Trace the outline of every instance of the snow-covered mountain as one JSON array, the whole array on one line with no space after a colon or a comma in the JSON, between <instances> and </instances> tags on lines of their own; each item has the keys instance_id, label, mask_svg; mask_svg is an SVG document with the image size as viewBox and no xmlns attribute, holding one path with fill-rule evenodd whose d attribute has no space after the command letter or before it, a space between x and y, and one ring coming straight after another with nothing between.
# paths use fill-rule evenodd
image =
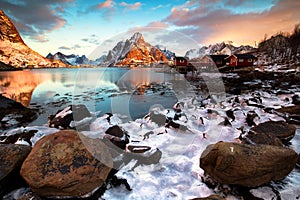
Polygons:
<instances>
[{"instance_id":1,"label":"snow-covered mountain","mask_svg":"<svg viewBox=\"0 0 300 200\"><path fill-rule=\"evenodd\" d=\"M3 63L8 64L12 66L17 68L22 67L66 67L66 64L59 62L53 62L46 58L42 56L28 47L24 42L13 23L5 14L1 9L0 11L0 59Z\"/></svg>"},{"instance_id":2,"label":"snow-covered mountain","mask_svg":"<svg viewBox=\"0 0 300 200\"><path fill-rule=\"evenodd\" d=\"M157 47L153 46L145 41L141 33L137 32L130 38L125 41L122 41L118 42L116 46L111 50L109 52L105 60L102 64L106 66L118 66L139 65L149 65L155 63L163 62L167 62L168 60L161 50L160 51Z\"/></svg>"},{"instance_id":3,"label":"snow-covered mountain","mask_svg":"<svg viewBox=\"0 0 300 200\"><path fill-rule=\"evenodd\" d=\"M95 60L91 60L89 59L84 55L81 56L73 54L69 55L66 55L60 52L58 52L54 54L49 53L46 57L47 58L53 61L58 60L68 65L78 66L89 65L94 65L96 66L100 64L106 59L106 55L104 55L99 58Z\"/></svg>"},{"instance_id":4,"label":"snow-covered mountain","mask_svg":"<svg viewBox=\"0 0 300 200\"><path fill-rule=\"evenodd\" d=\"M237 54L241 54L253 52L257 49L248 45L244 46L244 45L238 47L234 46L231 42L220 42L222 43L218 43L211 45L207 46L203 46L198 49L192 49L186 52L185 57L187 57L190 59L197 58L201 57L205 55L220 55L218 54L230 55L235 53Z\"/></svg>"},{"instance_id":5,"label":"snow-covered mountain","mask_svg":"<svg viewBox=\"0 0 300 200\"><path fill-rule=\"evenodd\" d=\"M160 45L156 45L155 47L157 47L160 51L161 49L161 52L165 55L168 60L173 60L175 56L175 53L169 50L164 46Z\"/></svg>"}]
</instances>

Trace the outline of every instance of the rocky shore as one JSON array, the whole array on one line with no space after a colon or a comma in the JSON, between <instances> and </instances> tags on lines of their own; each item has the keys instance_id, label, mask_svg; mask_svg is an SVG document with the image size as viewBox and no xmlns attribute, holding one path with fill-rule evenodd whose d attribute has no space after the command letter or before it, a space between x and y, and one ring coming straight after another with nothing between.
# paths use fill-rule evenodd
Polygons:
<instances>
[{"instance_id":1,"label":"rocky shore","mask_svg":"<svg viewBox=\"0 0 300 200\"><path fill-rule=\"evenodd\" d=\"M299 189L288 182L290 173L299 175L299 114L297 110L299 106L300 78L298 73L265 73L253 71L227 75L222 77L225 85L226 99L216 103L214 94L200 95L200 88L205 90L205 79L191 80L195 90L199 89L199 96L182 98L173 108L162 109L156 106L143 118L123 123L117 113L107 113L100 116L90 112L84 105L70 105L49 117L47 127L26 127L26 123L33 120L37 111L28 109L0 95L2 112L0 118L3 132L0 137L0 196L4 199L46 199L65 198L88 199L147 199L151 198L162 199L283 199L289 197L295 199L300 193ZM136 93L143 94L146 88L140 88ZM10 123L14 119L19 123ZM8 120L8 116L15 116Z\"/></svg>"}]
</instances>

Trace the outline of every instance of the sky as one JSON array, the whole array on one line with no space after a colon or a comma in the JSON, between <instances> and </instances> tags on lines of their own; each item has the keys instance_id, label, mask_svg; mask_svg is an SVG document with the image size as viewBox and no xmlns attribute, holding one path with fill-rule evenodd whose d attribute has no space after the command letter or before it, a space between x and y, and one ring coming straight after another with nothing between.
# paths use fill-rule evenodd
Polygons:
<instances>
[{"instance_id":1,"label":"sky","mask_svg":"<svg viewBox=\"0 0 300 200\"><path fill-rule=\"evenodd\" d=\"M231 41L237 45L254 45L263 39L265 35L269 37L279 32L291 32L296 24L300 23L300 0L192 0L188 1L182 0L161 0L157 1L115 0L0 0L0 7L16 26L26 44L34 50L44 56L51 53L61 52L65 54L72 54L85 55L93 60L108 52L118 41L130 38L133 33L138 31L142 33L146 41L154 45L160 45L183 56L187 50L224 41Z\"/></svg>"}]
</instances>

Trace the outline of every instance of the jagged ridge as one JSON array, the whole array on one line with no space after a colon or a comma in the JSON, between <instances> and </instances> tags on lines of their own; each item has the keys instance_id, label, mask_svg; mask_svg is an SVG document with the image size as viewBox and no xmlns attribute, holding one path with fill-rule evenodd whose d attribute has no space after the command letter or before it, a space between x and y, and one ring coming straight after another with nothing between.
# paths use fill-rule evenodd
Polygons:
<instances>
[{"instance_id":1,"label":"jagged ridge","mask_svg":"<svg viewBox=\"0 0 300 200\"><path fill-rule=\"evenodd\" d=\"M103 63L104 65L109 66L127 66L132 64L141 65L148 65L152 63L165 62L169 61L168 60L164 54L157 47L153 46L145 41L141 33L137 32L131 38L126 40L127 41L122 41L118 42L116 46L111 50L109 52L106 59Z\"/></svg>"}]
</instances>

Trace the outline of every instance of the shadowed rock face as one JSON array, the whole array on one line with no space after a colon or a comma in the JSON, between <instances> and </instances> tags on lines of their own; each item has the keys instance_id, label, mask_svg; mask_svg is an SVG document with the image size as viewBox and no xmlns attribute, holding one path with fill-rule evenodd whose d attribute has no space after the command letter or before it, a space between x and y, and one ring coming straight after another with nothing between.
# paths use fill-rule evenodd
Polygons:
<instances>
[{"instance_id":1,"label":"shadowed rock face","mask_svg":"<svg viewBox=\"0 0 300 200\"><path fill-rule=\"evenodd\" d=\"M92 192L95 189L103 184L106 180L111 168L104 164L113 165L110 154L103 143L99 140L86 138L75 131L68 131L64 130L44 137L36 143L32 151L24 162L21 169L21 174L34 192L39 195L45 197L55 196L66 197L73 197L85 195ZM90 151L86 150L86 145L87 145ZM104 163L100 161L105 161Z\"/></svg>"},{"instance_id":2,"label":"shadowed rock face","mask_svg":"<svg viewBox=\"0 0 300 200\"><path fill-rule=\"evenodd\" d=\"M254 187L262 185L272 181L277 181L282 179L290 173L294 168L298 158L297 153L293 150L287 148L268 145L251 145L235 143L221 142L208 146L202 154L200 160L200 167L217 182L224 184L231 184L249 187Z\"/></svg>"},{"instance_id":3,"label":"shadowed rock face","mask_svg":"<svg viewBox=\"0 0 300 200\"><path fill-rule=\"evenodd\" d=\"M26 125L32 121L37 118L37 110L27 108L22 105L22 104L0 95L0 111L1 109L0 116L0 131L19 126L24 125ZM15 121L12 124L11 121Z\"/></svg>"},{"instance_id":4,"label":"shadowed rock face","mask_svg":"<svg viewBox=\"0 0 300 200\"><path fill-rule=\"evenodd\" d=\"M23 162L29 153L31 149L31 147L25 145L7 144L0 144L0 195L0 199L2 196L6 191L7 190L11 190L19 186L20 182L22 182L19 172L19 170Z\"/></svg>"}]
</instances>

